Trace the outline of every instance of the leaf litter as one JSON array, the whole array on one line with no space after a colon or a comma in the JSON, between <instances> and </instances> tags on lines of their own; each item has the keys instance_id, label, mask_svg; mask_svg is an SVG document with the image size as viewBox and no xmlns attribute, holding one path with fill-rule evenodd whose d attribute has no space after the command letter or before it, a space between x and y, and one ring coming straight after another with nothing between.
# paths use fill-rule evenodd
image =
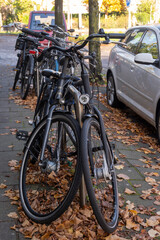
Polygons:
<instances>
[{"instance_id":1,"label":"leaf litter","mask_svg":"<svg viewBox=\"0 0 160 240\"><path fill-rule=\"evenodd\" d=\"M50 240L53 239L57 240L78 239L96 239L117 240L134 239L132 240L141 239L152 239L160 235L160 220L159 222L160 214L153 206L145 207L142 205L136 205L130 201L126 201L123 196L123 194L119 194L120 215L118 227L115 233L109 235L104 232L97 223L94 215L91 206L87 204L84 209L80 209L79 204L79 198L78 193L68 209L60 218L48 225L43 224L43 225L35 223L31 220L27 218L22 209L19 197L19 191L11 189L5 191L4 195L9 197L11 199L11 203L18 206L18 214L13 212L9 214L9 217L18 218L18 224L11 227L12 230L18 231L23 234L25 238L29 238L33 240L42 239L46 239ZM150 148L140 148L136 150L148 155L156 153L154 151L160 152L160 149L155 138L152 135L152 133L147 134L148 132L147 128L139 126L138 122L134 122L127 117L128 112L125 113L120 110L109 108L109 111L104 115L105 125L110 127L108 134L111 141L113 140L120 141L125 144L130 145L137 145L139 141L149 144ZM158 177L158 173L155 172L151 173L145 172L146 177L145 181L153 187L146 192L142 191L145 196L149 197L150 195L159 196L159 190L157 189L158 185L153 177ZM16 104L21 105L25 108L28 108L34 111L36 102L36 96L30 95L25 101L20 99L18 95L11 95L10 97ZM144 168L151 168L155 170L160 170L160 159L156 159L159 163L155 165L152 164L152 158L144 156L144 159L140 159L145 163ZM120 181L129 181L130 177L125 174L120 173L117 176ZM125 162L121 162L118 158L119 163L116 168L118 170L125 169ZM129 195L135 194L136 192L126 188L125 193ZM16 171L17 162L11 162L14 166ZM121 153L120 157L125 160L126 156ZM137 188L141 187L141 184L135 184L134 187ZM104 100L104 96L102 96L101 102L105 105ZM131 139L129 132L133 133ZM155 201L158 205L159 198ZM149 218L145 218L145 216L152 216ZM14 134L17 130L13 130ZM140 217L144 215L144 218Z\"/></svg>"}]
</instances>

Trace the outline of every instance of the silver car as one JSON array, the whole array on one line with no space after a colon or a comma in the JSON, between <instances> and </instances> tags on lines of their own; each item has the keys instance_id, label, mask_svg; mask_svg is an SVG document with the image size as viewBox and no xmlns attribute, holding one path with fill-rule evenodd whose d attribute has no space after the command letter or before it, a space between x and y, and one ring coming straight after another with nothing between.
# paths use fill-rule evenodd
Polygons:
<instances>
[{"instance_id":1,"label":"silver car","mask_svg":"<svg viewBox=\"0 0 160 240\"><path fill-rule=\"evenodd\" d=\"M126 32L125 37L121 42L123 44L116 44L112 49L110 53L108 66L107 73L107 101L110 106L114 107L118 107L120 103L123 103L129 107L155 127L157 129L158 139L160 143L160 60L160 25L154 26L139 26L131 28Z\"/></svg>"}]
</instances>

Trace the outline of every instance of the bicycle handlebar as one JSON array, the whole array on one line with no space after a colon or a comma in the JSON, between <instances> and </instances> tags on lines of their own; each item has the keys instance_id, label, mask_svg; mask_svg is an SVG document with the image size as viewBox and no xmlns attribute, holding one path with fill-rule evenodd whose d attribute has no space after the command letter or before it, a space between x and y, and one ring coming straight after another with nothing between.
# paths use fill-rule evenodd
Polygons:
<instances>
[{"instance_id":1,"label":"bicycle handlebar","mask_svg":"<svg viewBox=\"0 0 160 240\"><path fill-rule=\"evenodd\" d=\"M27 28L22 28L21 31L27 34L40 38L42 37L41 33L37 32L34 31Z\"/></svg>"},{"instance_id":2,"label":"bicycle handlebar","mask_svg":"<svg viewBox=\"0 0 160 240\"><path fill-rule=\"evenodd\" d=\"M123 39L125 36L125 34L113 33L108 33L110 34L104 33L100 33L96 34L92 34L87 37L81 45L77 45L71 46L71 47L67 49L57 46L53 46L48 49L49 52L50 50L55 49L61 51L65 53L68 53L80 50L81 49L86 46L86 45L91 39L96 38L105 38L110 44L109 39L110 38L119 39Z\"/></svg>"},{"instance_id":3,"label":"bicycle handlebar","mask_svg":"<svg viewBox=\"0 0 160 240\"><path fill-rule=\"evenodd\" d=\"M32 30L26 28L22 28L21 31L25 33L41 39L43 40L44 39L54 42L56 45L60 47L61 45L57 40L51 37L47 34L47 36L45 32L36 32Z\"/></svg>"}]
</instances>

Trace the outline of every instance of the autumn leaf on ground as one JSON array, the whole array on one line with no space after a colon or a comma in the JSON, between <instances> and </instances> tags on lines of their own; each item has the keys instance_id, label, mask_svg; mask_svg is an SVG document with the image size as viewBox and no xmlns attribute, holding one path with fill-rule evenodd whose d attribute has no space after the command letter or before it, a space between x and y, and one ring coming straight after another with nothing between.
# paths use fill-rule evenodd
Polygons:
<instances>
[{"instance_id":1,"label":"autumn leaf on ground","mask_svg":"<svg viewBox=\"0 0 160 240\"><path fill-rule=\"evenodd\" d=\"M140 225L133 222L131 218L127 219L126 220L126 228L129 229L133 229L139 231L140 229Z\"/></svg>"},{"instance_id":2,"label":"autumn leaf on ground","mask_svg":"<svg viewBox=\"0 0 160 240\"><path fill-rule=\"evenodd\" d=\"M115 168L119 170L124 168L124 165L115 165Z\"/></svg>"},{"instance_id":3,"label":"autumn leaf on ground","mask_svg":"<svg viewBox=\"0 0 160 240\"><path fill-rule=\"evenodd\" d=\"M17 165L18 161L16 160L11 160L8 162L8 166L13 167L15 167Z\"/></svg>"},{"instance_id":4,"label":"autumn leaf on ground","mask_svg":"<svg viewBox=\"0 0 160 240\"><path fill-rule=\"evenodd\" d=\"M17 120L16 119L16 123L21 123L21 121Z\"/></svg>"},{"instance_id":5,"label":"autumn leaf on ground","mask_svg":"<svg viewBox=\"0 0 160 240\"><path fill-rule=\"evenodd\" d=\"M136 188L138 188L142 186L141 184L134 184L133 186Z\"/></svg>"},{"instance_id":6,"label":"autumn leaf on ground","mask_svg":"<svg viewBox=\"0 0 160 240\"><path fill-rule=\"evenodd\" d=\"M0 185L0 189L8 188L6 187L8 186L2 183Z\"/></svg>"},{"instance_id":7,"label":"autumn leaf on ground","mask_svg":"<svg viewBox=\"0 0 160 240\"><path fill-rule=\"evenodd\" d=\"M160 201L155 201L154 204L160 206Z\"/></svg>"},{"instance_id":8,"label":"autumn leaf on ground","mask_svg":"<svg viewBox=\"0 0 160 240\"><path fill-rule=\"evenodd\" d=\"M9 145L8 148L13 148L15 146L13 145Z\"/></svg>"},{"instance_id":9,"label":"autumn leaf on ground","mask_svg":"<svg viewBox=\"0 0 160 240\"><path fill-rule=\"evenodd\" d=\"M116 176L120 179L129 180L130 179L127 175L123 174L119 174Z\"/></svg>"},{"instance_id":10,"label":"autumn leaf on ground","mask_svg":"<svg viewBox=\"0 0 160 240\"><path fill-rule=\"evenodd\" d=\"M158 177L160 175L156 172L145 172L144 174L148 176L154 176Z\"/></svg>"},{"instance_id":11,"label":"autumn leaf on ground","mask_svg":"<svg viewBox=\"0 0 160 240\"><path fill-rule=\"evenodd\" d=\"M150 154L153 153L151 154L155 153L150 150L146 148L140 148L136 150L139 152L144 152L146 154Z\"/></svg>"},{"instance_id":12,"label":"autumn leaf on ground","mask_svg":"<svg viewBox=\"0 0 160 240\"><path fill-rule=\"evenodd\" d=\"M146 177L145 180L147 182L152 184L156 183L156 180L150 177Z\"/></svg>"},{"instance_id":13,"label":"autumn leaf on ground","mask_svg":"<svg viewBox=\"0 0 160 240\"><path fill-rule=\"evenodd\" d=\"M132 194L136 194L136 192L131 190L127 188L126 188L124 192L127 194L131 195Z\"/></svg>"},{"instance_id":14,"label":"autumn leaf on ground","mask_svg":"<svg viewBox=\"0 0 160 240\"><path fill-rule=\"evenodd\" d=\"M11 218L16 219L18 218L18 216L16 212L10 212L7 216Z\"/></svg>"},{"instance_id":15,"label":"autumn leaf on ground","mask_svg":"<svg viewBox=\"0 0 160 240\"><path fill-rule=\"evenodd\" d=\"M156 226L160 224L160 217L158 216L153 216L148 219L146 219L146 222L148 226L152 227Z\"/></svg>"},{"instance_id":16,"label":"autumn leaf on ground","mask_svg":"<svg viewBox=\"0 0 160 240\"><path fill-rule=\"evenodd\" d=\"M123 154L119 154L119 157L124 158L126 158L126 155Z\"/></svg>"},{"instance_id":17,"label":"autumn leaf on ground","mask_svg":"<svg viewBox=\"0 0 160 240\"><path fill-rule=\"evenodd\" d=\"M110 234L110 235L104 238L106 240L128 240L126 238L120 237L119 236Z\"/></svg>"},{"instance_id":18,"label":"autumn leaf on ground","mask_svg":"<svg viewBox=\"0 0 160 240\"><path fill-rule=\"evenodd\" d=\"M153 229L150 229L148 232L149 236L153 238L160 236L160 233L157 231Z\"/></svg>"}]
</instances>

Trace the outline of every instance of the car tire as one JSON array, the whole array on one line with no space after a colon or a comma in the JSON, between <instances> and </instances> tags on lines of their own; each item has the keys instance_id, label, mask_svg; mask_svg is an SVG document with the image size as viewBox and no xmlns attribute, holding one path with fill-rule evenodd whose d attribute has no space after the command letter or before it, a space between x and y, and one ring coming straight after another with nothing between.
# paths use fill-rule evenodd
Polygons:
<instances>
[{"instance_id":1,"label":"car tire","mask_svg":"<svg viewBox=\"0 0 160 240\"><path fill-rule=\"evenodd\" d=\"M120 103L118 99L117 98L115 85L113 76L110 74L107 78L107 85L106 89L107 101L108 105L112 107L118 107Z\"/></svg>"}]
</instances>

